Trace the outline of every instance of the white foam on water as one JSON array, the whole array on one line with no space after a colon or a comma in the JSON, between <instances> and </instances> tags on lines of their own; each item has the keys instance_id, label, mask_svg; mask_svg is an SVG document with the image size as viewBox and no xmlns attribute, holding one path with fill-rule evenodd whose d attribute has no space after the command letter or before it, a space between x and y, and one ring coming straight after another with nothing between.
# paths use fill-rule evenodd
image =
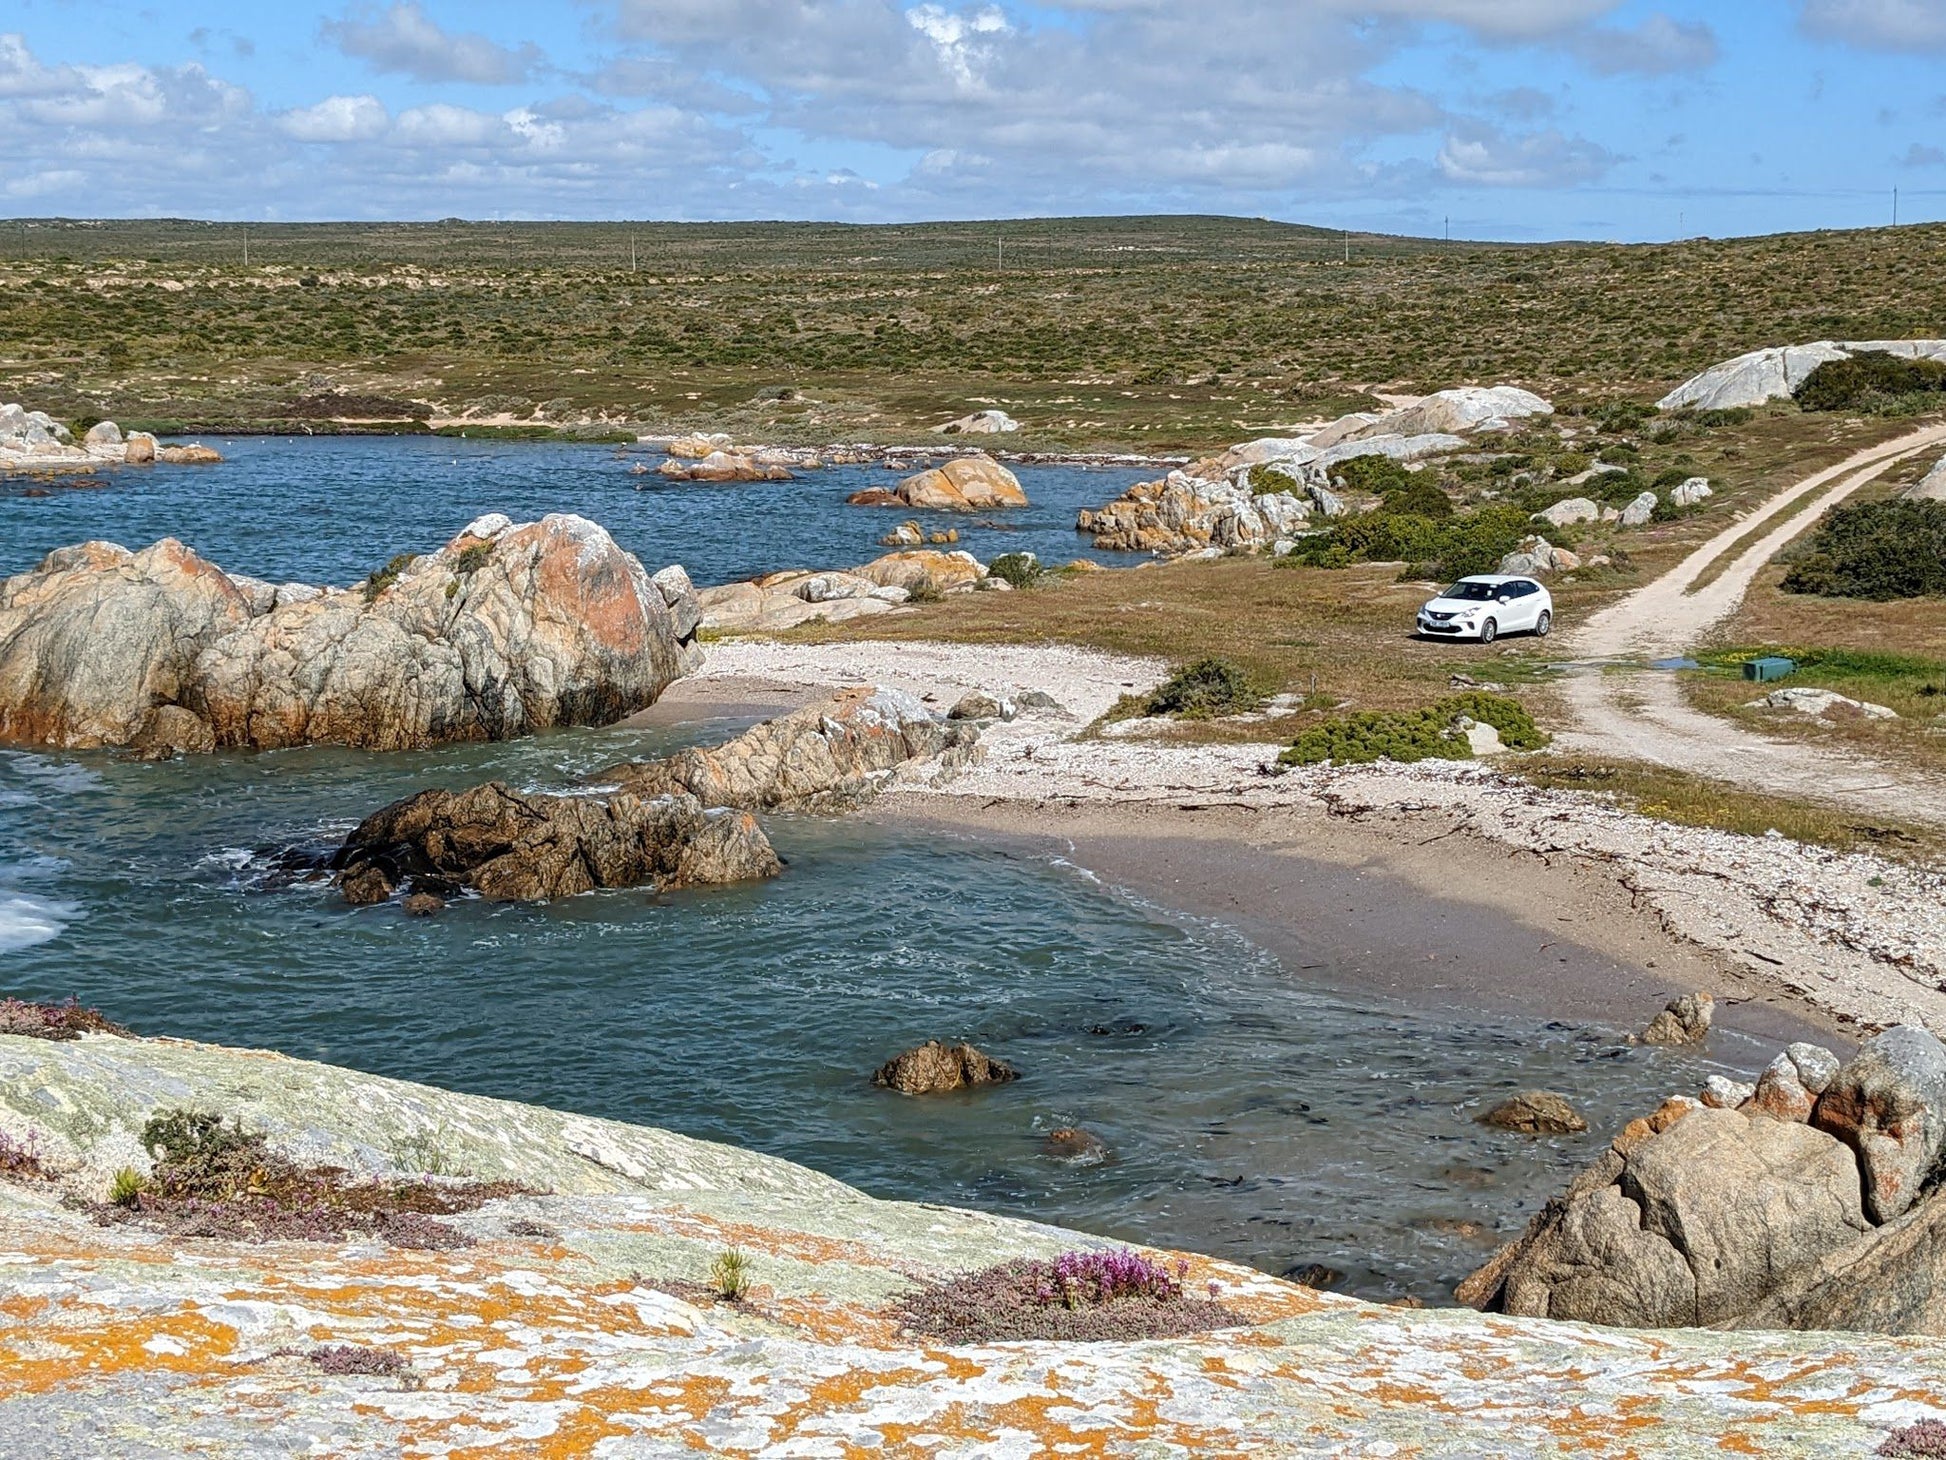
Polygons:
<instances>
[{"instance_id":1,"label":"white foam on water","mask_svg":"<svg viewBox=\"0 0 1946 1460\"><path fill-rule=\"evenodd\" d=\"M58 937L79 913L79 906L74 903L42 898L0 887L0 953L21 950Z\"/></svg>"}]
</instances>

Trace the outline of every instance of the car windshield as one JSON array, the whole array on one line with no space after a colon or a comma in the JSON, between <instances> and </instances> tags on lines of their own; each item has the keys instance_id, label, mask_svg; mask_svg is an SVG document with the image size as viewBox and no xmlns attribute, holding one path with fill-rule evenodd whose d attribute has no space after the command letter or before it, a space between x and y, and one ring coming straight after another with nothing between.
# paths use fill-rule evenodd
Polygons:
<instances>
[{"instance_id":1,"label":"car windshield","mask_svg":"<svg viewBox=\"0 0 1946 1460\"><path fill-rule=\"evenodd\" d=\"M1461 580L1440 596L1448 599L1468 601L1492 601L1496 596L1497 586L1489 583L1467 580Z\"/></svg>"}]
</instances>

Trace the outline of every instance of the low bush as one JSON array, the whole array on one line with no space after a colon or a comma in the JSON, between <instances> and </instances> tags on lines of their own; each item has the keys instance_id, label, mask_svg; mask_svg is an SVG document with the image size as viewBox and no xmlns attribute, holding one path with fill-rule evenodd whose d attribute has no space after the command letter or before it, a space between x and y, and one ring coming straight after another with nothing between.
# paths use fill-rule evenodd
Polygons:
<instances>
[{"instance_id":1,"label":"low bush","mask_svg":"<svg viewBox=\"0 0 1946 1460\"><path fill-rule=\"evenodd\" d=\"M0 999L0 1034L15 1035L55 1041L77 1040L85 1033L100 1033L123 1037L133 1037L131 1031L109 1020L96 1009L82 1006L74 997L62 1003L40 1003L9 998Z\"/></svg>"},{"instance_id":2,"label":"low bush","mask_svg":"<svg viewBox=\"0 0 1946 1460\"><path fill-rule=\"evenodd\" d=\"M1549 743L1518 700L1481 691L1472 691L1440 700L1418 711L1363 711L1321 723L1303 732L1279 758L1285 765L1338 764L1365 764L1383 760L1407 763L1430 759L1471 759L1473 752L1461 725L1464 718L1494 727L1507 749L1535 750Z\"/></svg>"},{"instance_id":3,"label":"low bush","mask_svg":"<svg viewBox=\"0 0 1946 1460\"><path fill-rule=\"evenodd\" d=\"M1303 537L1285 563L1335 568L1366 561L1406 561L1409 576L1450 579L1494 570L1529 531L1529 510L1516 505L1495 505L1443 518L1386 512L1336 519L1326 531Z\"/></svg>"},{"instance_id":4,"label":"low bush","mask_svg":"<svg viewBox=\"0 0 1946 1460\"><path fill-rule=\"evenodd\" d=\"M1247 713L1258 708L1265 697L1248 672L1228 660L1210 657L1179 668L1141 703L1143 711L1150 715L1167 715L1196 719Z\"/></svg>"},{"instance_id":5,"label":"low bush","mask_svg":"<svg viewBox=\"0 0 1946 1460\"><path fill-rule=\"evenodd\" d=\"M283 1240L338 1241L356 1234L371 1235L400 1248L435 1250L472 1245L465 1233L435 1218L475 1210L489 1201L532 1192L513 1182L435 1182L398 1178L358 1179L338 1167L301 1165L271 1148L266 1137L211 1113L167 1108L151 1116L140 1136L155 1165L148 1180L116 1178L108 1201L94 1204L90 1212L101 1225L136 1223L177 1236L256 1242Z\"/></svg>"},{"instance_id":6,"label":"low bush","mask_svg":"<svg viewBox=\"0 0 1946 1460\"><path fill-rule=\"evenodd\" d=\"M1946 595L1946 502L1893 500L1836 508L1821 521L1781 584L1786 592L1882 601Z\"/></svg>"},{"instance_id":7,"label":"low bush","mask_svg":"<svg viewBox=\"0 0 1946 1460\"><path fill-rule=\"evenodd\" d=\"M369 576L364 586L363 595L366 603L372 603L390 587L416 559L416 554L404 553L394 556L380 569Z\"/></svg>"},{"instance_id":8,"label":"low bush","mask_svg":"<svg viewBox=\"0 0 1946 1460\"><path fill-rule=\"evenodd\" d=\"M1793 395L1802 410L1810 411L1853 410L1877 414L1903 414L1946 404L1946 363L1923 359L1907 359L1881 351L1867 351L1820 364L1802 381Z\"/></svg>"},{"instance_id":9,"label":"low bush","mask_svg":"<svg viewBox=\"0 0 1946 1460\"><path fill-rule=\"evenodd\" d=\"M899 1299L893 1315L912 1332L956 1343L984 1343L1043 1339L1073 1341L1125 1341L1187 1336L1239 1324L1239 1317L1218 1302L1187 1297L1182 1286L1188 1265L1179 1262L1173 1270L1127 1249L1115 1252L1070 1252L1050 1261L1018 1259L931 1285Z\"/></svg>"},{"instance_id":10,"label":"low bush","mask_svg":"<svg viewBox=\"0 0 1946 1460\"><path fill-rule=\"evenodd\" d=\"M1368 454L1354 457L1339 463L1331 469L1333 478L1347 490L1382 495L1404 489L1414 481L1416 474L1407 470L1403 463L1383 454Z\"/></svg>"},{"instance_id":11,"label":"low bush","mask_svg":"<svg viewBox=\"0 0 1946 1460\"><path fill-rule=\"evenodd\" d=\"M1433 481L1421 475L1409 479L1383 497L1379 511L1387 514L1409 516L1435 520L1449 518L1454 515L1453 503L1446 493Z\"/></svg>"},{"instance_id":12,"label":"low bush","mask_svg":"<svg viewBox=\"0 0 1946 1460\"><path fill-rule=\"evenodd\" d=\"M1008 583L1017 589L1032 586L1042 575L1043 571L1036 555L1029 552L1017 552L1000 555L989 564L989 574Z\"/></svg>"},{"instance_id":13,"label":"low bush","mask_svg":"<svg viewBox=\"0 0 1946 1460\"><path fill-rule=\"evenodd\" d=\"M1300 494L1303 489L1297 479L1288 472L1271 464L1260 463L1251 467L1247 476L1247 481L1253 495Z\"/></svg>"}]
</instances>

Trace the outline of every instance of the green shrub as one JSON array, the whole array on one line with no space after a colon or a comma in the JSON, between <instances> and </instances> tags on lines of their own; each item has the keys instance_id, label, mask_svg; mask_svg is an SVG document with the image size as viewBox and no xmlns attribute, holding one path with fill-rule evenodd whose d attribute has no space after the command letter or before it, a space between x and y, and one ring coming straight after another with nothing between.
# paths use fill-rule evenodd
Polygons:
<instances>
[{"instance_id":1,"label":"green shrub","mask_svg":"<svg viewBox=\"0 0 1946 1460\"><path fill-rule=\"evenodd\" d=\"M1264 695L1247 671L1229 661L1212 656L1179 668L1142 703L1148 715L1173 715L1184 718L1208 718L1252 712L1262 704Z\"/></svg>"},{"instance_id":2,"label":"green shrub","mask_svg":"<svg viewBox=\"0 0 1946 1460\"><path fill-rule=\"evenodd\" d=\"M372 603L387 590L416 559L416 554L403 553L395 556L376 572L370 575L364 586L363 595L366 603Z\"/></svg>"},{"instance_id":3,"label":"green shrub","mask_svg":"<svg viewBox=\"0 0 1946 1460\"><path fill-rule=\"evenodd\" d=\"M933 604L943 601L943 593L931 578L923 576L909 586L907 602L914 604Z\"/></svg>"},{"instance_id":4,"label":"green shrub","mask_svg":"<svg viewBox=\"0 0 1946 1460\"><path fill-rule=\"evenodd\" d=\"M1402 462L1381 454L1357 455L1332 467L1332 475L1346 490L1381 495L1404 489L1413 484L1416 474L1409 472Z\"/></svg>"},{"instance_id":5,"label":"green shrub","mask_svg":"<svg viewBox=\"0 0 1946 1460\"><path fill-rule=\"evenodd\" d=\"M1893 500L1836 508L1823 519L1781 585L1788 592L1884 601L1946 595L1946 502Z\"/></svg>"},{"instance_id":6,"label":"green shrub","mask_svg":"<svg viewBox=\"0 0 1946 1460\"><path fill-rule=\"evenodd\" d=\"M490 561L492 550L491 544L482 542L473 544L462 550L456 560L455 567L458 574L470 576L486 567Z\"/></svg>"},{"instance_id":7,"label":"green shrub","mask_svg":"<svg viewBox=\"0 0 1946 1460\"><path fill-rule=\"evenodd\" d=\"M1438 519L1423 515L1385 512L1335 519L1326 531L1304 536L1286 562L1318 567L1340 567L1364 561L1406 561L1413 576L1453 578L1494 570L1505 555L1513 551L1529 530L1529 512L1516 505L1496 505Z\"/></svg>"},{"instance_id":8,"label":"green shrub","mask_svg":"<svg viewBox=\"0 0 1946 1460\"><path fill-rule=\"evenodd\" d=\"M1593 464L1591 458L1585 453L1578 451L1568 451L1556 458L1553 465L1554 474L1557 479L1575 476L1588 470Z\"/></svg>"},{"instance_id":9,"label":"green shrub","mask_svg":"<svg viewBox=\"0 0 1946 1460\"><path fill-rule=\"evenodd\" d=\"M1695 411L1690 418L1703 429L1717 429L1742 425L1753 419L1755 414L1753 408L1740 406Z\"/></svg>"},{"instance_id":10,"label":"green shrub","mask_svg":"<svg viewBox=\"0 0 1946 1460\"><path fill-rule=\"evenodd\" d=\"M1452 501L1437 484L1422 474L1410 478L1397 489L1389 492L1383 497L1379 511L1386 514L1412 516L1430 519L1450 518L1454 512Z\"/></svg>"},{"instance_id":11,"label":"green shrub","mask_svg":"<svg viewBox=\"0 0 1946 1460\"><path fill-rule=\"evenodd\" d=\"M1254 496L1283 494L1299 494L1302 489L1300 483L1288 472L1272 464L1260 463L1251 467L1246 480Z\"/></svg>"},{"instance_id":12,"label":"green shrub","mask_svg":"<svg viewBox=\"0 0 1946 1460\"><path fill-rule=\"evenodd\" d=\"M989 564L989 574L1006 582L1017 589L1032 586L1042 575L1042 569L1036 555L1030 552L1018 552L1000 555Z\"/></svg>"},{"instance_id":13,"label":"green shrub","mask_svg":"<svg viewBox=\"0 0 1946 1460\"><path fill-rule=\"evenodd\" d=\"M1279 758L1286 765L1373 763L1381 759L1407 763L1431 758L1472 759L1472 749L1459 724L1464 717L1494 727L1509 750L1541 749L1548 742L1518 700L1484 692L1474 691L1447 697L1417 711L1359 712L1306 729Z\"/></svg>"},{"instance_id":14,"label":"green shrub","mask_svg":"<svg viewBox=\"0 0 1946 1460\"><path fill-rule=\"evenodd\" d=\"M1923 359L1906 359L1880 351L1868 351L1818 365L1799 386L1794 395L1801 409L1809 411L1855 410L1883 414L1905 414L1930 407L1925 398L1946 395L1946 363ZM1946 406L1946 399L1929 402ZM1921 397L1916 405L1909 397Z\"/></svg>"}]
</instances>

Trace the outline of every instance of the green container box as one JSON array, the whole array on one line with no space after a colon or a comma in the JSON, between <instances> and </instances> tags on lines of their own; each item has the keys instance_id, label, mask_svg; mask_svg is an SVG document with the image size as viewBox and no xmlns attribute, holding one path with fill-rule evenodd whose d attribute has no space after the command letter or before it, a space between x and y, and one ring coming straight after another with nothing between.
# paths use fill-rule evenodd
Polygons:
<instances>
[{"instance_id":1,"label":"green container box","mask_svg":"<svg viewBox=\"0 0 1946 1460\"><path fill-rule=\"evenodd\" d=\"M1793 673L1797 667L1794 661L1783 657L1762 657L1743 662L1743 676L1746 680L1758 682L1769 682L1783 679Z\"/></svg>"}]
</instances>

